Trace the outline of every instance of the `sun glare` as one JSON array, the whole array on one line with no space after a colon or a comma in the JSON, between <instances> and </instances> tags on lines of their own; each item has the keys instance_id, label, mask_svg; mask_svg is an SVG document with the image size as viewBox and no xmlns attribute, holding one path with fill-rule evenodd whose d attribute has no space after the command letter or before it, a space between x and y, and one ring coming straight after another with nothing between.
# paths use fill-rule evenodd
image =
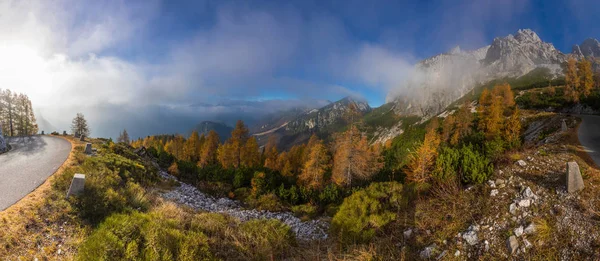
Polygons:
<instances>
[{"instance_id":1,"label":"sun glare","mask_svg":"<svg viewBox=\"0 0 600 261\"><path fill-rule=\"evenodd\" d=\"M32 95L45 89L51 84L51 80L46 70L46 61L41 57L37 51L26 46L14 46L0 46L0 86L19 92L23 92Z\"/></svg>"}]
</instances>

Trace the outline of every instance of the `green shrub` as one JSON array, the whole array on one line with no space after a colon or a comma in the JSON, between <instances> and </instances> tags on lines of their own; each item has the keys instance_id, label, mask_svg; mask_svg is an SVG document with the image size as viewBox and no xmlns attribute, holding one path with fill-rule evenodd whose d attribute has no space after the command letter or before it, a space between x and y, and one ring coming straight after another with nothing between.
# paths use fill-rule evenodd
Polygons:
<instances>
[{"instance_id":1,"label":"green shrub","mask_svg":"<svg viewBox=\"0 0 600 261\"><path fill-rule=\"evenodd\" d=\"M488 158L492 160L496 160L502 156L504 152L507 145L505 141L498 137L495 138L495 139L488 141L484 143L484 148L485 154Z\"/></svg>"},{"instance_id":2,"label":"green shrub","mask_svg":"<svg viewBox=\"0 0 600 261\"><path fill-rule=\"evenodd\" d=\"M468 145L469 146L463 146L460 150L461 159L462 177L463 182L467 183L476 184L480 184L488 180L493 172L493 166L490 162L485 156L474 150L472 146Z\"/></svg>"},{"instance_id":3,"label":"green shrub","mask_svg":"<svg viewBox=\"0 0 600 261\"><path fill-rule=\"evenodd\" d=\"M315 218L318 213L318 209L317 206L313 205L309 203L310 204L305 204L293 206L291 209L294 214L299 217Z\"/></svg>"},{"instance_id":4,"label":"green shrub","mask_svg":"<svg viewBox=\"0 0 600 261\"><path fill-rule=\"evenodd\" d=\"M343 190L339 186L334 183L332 183L325 186L325 188L321 192L318 197L320 202L323 204L338 203L341 201L342 197Z\"/></svg>"},{"instance_id":5,"label":"green shrub","mask_svg":"<svg viewBox=\"0 0 600 261\"><path fill-rule=\"evenodd\" d=\"M77 260L95 260L209 260L213 259L208 247L206 236L200 231L185 228L177 219L164 217L156 213L148 214L134 212L130 214L116 214L109 217L84 241L79 250Z\"/></svg>"},{"instance_id":6,"label":"green shrub","mask_svg":"<svg viewBox=\"0 0 600 261\"><path fill-rule=\"evenodd\" d=\"M344 200L337 213L333 218L332 223L332 229L333 233L337 234L342 243L368 242L375 234L380 229L392 221L396 219L396 214L400 207L402 198L402 184L395 182L384 182L380 183L373 183L366 188L358 190Z\"/></svg>"},{"instance_id":7,"label":"green shrub","mask_svg":"<svg viewBox=\"0 0 600 261\"><path fill-rule=\"evenodd\" d=\"M444 147L440 149L435 168L432 173L432 177L434 181L439 182L446 183L452 180L456 180L458 172L460 165L460 154L458 150L448 147Z\"/></svg>"},{"instance_id":8,"label":"green shrub","mask_svg":"<svg viewBox=\"0 0 600 261\"><path fill-rule=\"evenodd\" d=\"M286 210L286 209L283 205L280 200L276 195L272 193L262 195L256 199L254 199L250 200L251 205L255 208L259 210L264 210L276 212L280 212Z\"/></svg>"},{"instance_id":9,"label":"green shrub","mask_svg":"<svg viewBox=\"0 0 600 261\"><path fill-rule=\"evenodd\" d=\"M244 169L236 169L234 175L233 184L234 188L247 187L251 184L250 183L252 175L251 173L248 173L248 171Z\"/></svg>"},{"instance_id":10,"label":"green shrub","mask_svg":"<svg viewBox=\"0 0 600 261\"><path fill-rule=\"evenodd\" d=\"M251 181L252 191L252 196L257 197L264 194L266 191L266 180L265 182L266 177L264 176L266 176L264 172L258 172L258 171L254 173L254 176Z\"/></svg>"}]
</instances>

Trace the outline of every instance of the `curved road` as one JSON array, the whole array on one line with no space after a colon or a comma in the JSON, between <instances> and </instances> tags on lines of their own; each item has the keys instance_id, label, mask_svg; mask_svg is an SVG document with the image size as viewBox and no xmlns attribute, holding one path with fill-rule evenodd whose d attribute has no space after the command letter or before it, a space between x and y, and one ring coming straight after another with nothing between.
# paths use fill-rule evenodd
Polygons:
<instances>
[{"instance_id":1,"label":"curved road","mask_svg":"<svg viewBox=\"0 0 600 261\"><path fill-rule=\"evenodd\" d=\"M579 128L578 132L578 136L581 144L586 150L591 157L593 159L597 166L600 166L600 116L592 115L576 115L582 118L582 122Z\"/></svg>"},{"instance_id":2,"label":"curved road","mask_svg":"<svg viewBox=\"0 0 600 261\"><path fill-rule=\"evenodd\" d=\"M6 153L0 155L0 211L4 210L18 201L39 186L63 164L68 157L71 150L71 144L67 141L60 138L48 136L33 136L22 138L12 138L9 141L13 149Z\"/></svg>"}]
</instances>

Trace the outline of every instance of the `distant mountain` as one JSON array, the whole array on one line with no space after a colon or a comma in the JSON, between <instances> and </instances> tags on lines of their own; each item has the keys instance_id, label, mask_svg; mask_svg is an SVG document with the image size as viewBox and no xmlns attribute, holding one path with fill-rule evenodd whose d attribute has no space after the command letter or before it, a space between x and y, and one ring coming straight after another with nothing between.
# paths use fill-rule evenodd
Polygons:
<instances>
[{"instance_id":1,"label":"distant mountain","mask_svg":"<svg viewBox=\"0 0 600 261\"><path fill-rule=\"evenodd\" d=\"M572 54L577 57L580 58L600 58L600 43L597 39L589 38L585 40L579 45L574 45L572 49Z\"/></svg>"},{"instance_id":2,"label":"distant mountain","mask_svg":"<svg viewBox=\"0 0 600 261\"><path fill-rule=\"evenodd\" d=\"M314 109L303 113L292 120L284 122L283 124L261 132L252 134L258 139L260 145L264 145L268 141L269 137L273 136L277 138L281 149L287 149L294 145L302 143L307 141L314 132L323 138L327 138L331 133L342 130L347 127L348 121L344 118L350 111L350 105L355 104L359 115L356 120L359 120L361 116L371 111L371 107L364 101L349 97L345 98L318 109Z\"/></svg>"},{"instance_id":3,"label":"distant mountain","mask_svg":"<svg viewBox=\"0 0 600 261\"><path fill-rule=\"evenodd\" d=\"M254 125L250 127L250 132L254 134L265 132L269 131L282 126L290 122L312 110L321 108L323 106L332 103L328 101L322 101L319 107L316 103L306 104L295 107L289 109L281 110L268 114L259 119Z\"/></svg>"},{"instance_id":4,"label":"distant mountain","mask_svg":"<svg viewBox=\"0 0 600 261\"><path fill-rule=\"evenodd\" d=\"M568 56L560 52L550 43L543 42L536 33L528 29L518 30L516 34L494 39L491 45L472 51L465 51L455 48L449 52L426 59L416 65L410 78L404 84L388 95L387 101L393 103L394 111L400 115L415 115L429 117L441 112L450 104L470 91L476 86L495 79L523 76L537 68L548 68L553 75L557 76L562 75L561 64L565 62ZM586 54L596 54L594 42L585 42Z\"/></svg>"},{"instance_id":5,"label":"distant mountain","mask_svg":"<svg viewBox=\"0 0 600 261\"><path fill-rule=\"evenodd\" d=\"M200 123L193 129L196 130L200 135L204 134L206 136L212 130L214 130L219 136L221 142L223 142L231 136L231 132L233 128L223 123L216 122L210 121L204 121Z\"/></svg>"}]
</instances>

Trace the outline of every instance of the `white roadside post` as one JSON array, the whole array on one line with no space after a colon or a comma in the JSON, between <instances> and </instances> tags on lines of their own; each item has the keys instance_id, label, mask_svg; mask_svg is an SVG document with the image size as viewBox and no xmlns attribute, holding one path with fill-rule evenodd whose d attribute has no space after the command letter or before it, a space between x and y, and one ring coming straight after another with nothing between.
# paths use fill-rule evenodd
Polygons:
<instances>
[{"instance_id":1,"label":"white roadside post","mask_svg":"<svg viewBox=\"0 0 600 261\"><path fill-rule=\"evenodd\" d=\"M71 186L70 184L69 190L67 194L67 198L72 195L78 195L82 193L83 193L85 185L85 175L83 174L75 174L72 181Z\"/></svg>"}]
</instances>

